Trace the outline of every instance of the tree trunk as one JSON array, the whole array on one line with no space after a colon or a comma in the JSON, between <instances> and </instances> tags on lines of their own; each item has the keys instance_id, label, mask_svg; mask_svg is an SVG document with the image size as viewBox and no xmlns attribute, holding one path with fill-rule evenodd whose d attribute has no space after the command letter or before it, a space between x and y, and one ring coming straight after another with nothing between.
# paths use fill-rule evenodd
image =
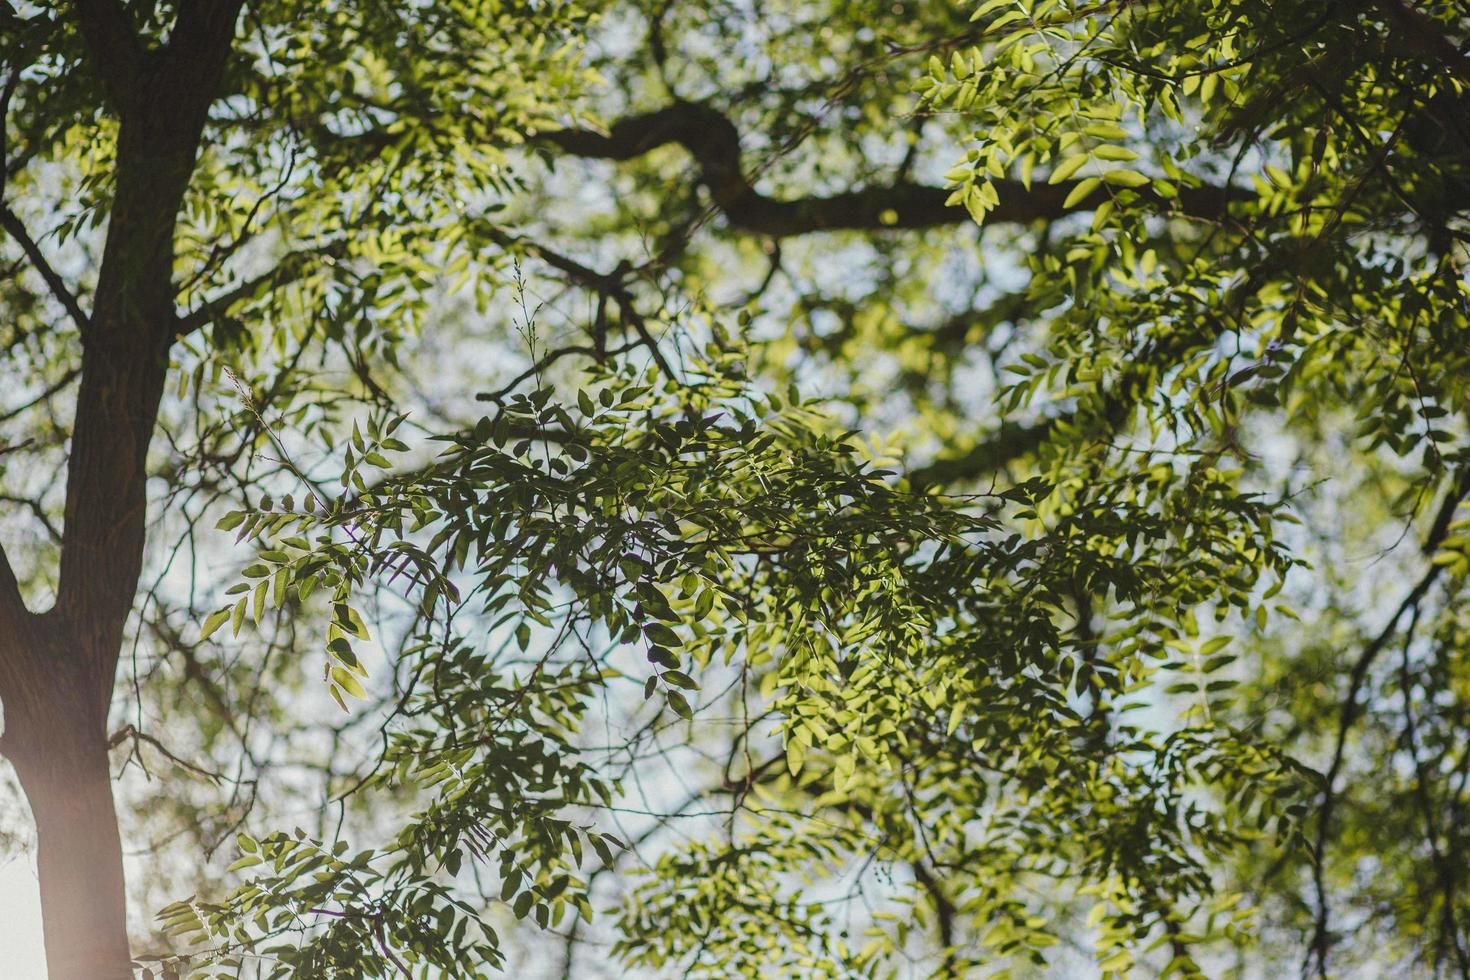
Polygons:
<instances>
[{"instance_id":1,"label":"tree trunk","mask_svg":"<svg viewBox=\"0 0 1470 980\"><path fill-rule=\"evenodd\" d=\"M77 726L59 718L51 729L45 753L12 757L36 825L45 950L50 980L128 980L132 975L125 916L125 887L119 834L114 812L107 743L101 731L91 724Z\"/></svg>"},{"instance_id":2,"label":"tree trunk","mask_svg":"<svg viewBox=\"0 0 1470 980\"><path fill-rule=\"evenodd\" d=\"M90 64L120 125L109 223L90 315L77 314L82 345L81 374L70 443L62 545L55 607L43 614L28 610L12 568L0 552L0 698L6 716L0 751L14 764L37 826L43 924L50 980L123 980L131 977L122 858L111 787L106 722L119 652L141 569L146 534L147 458L178 323L173 282L175 222L193 171L210 104L220 86L242 0L196 0L180 5L168 43L160 48L139 38L123 5L110 0L77 0L72 9L88 50Z\"/></svg>"},{"instance_id":3,"label":"tree trunk","mask_svg":"<svg viewBox=\"0 0 1470 980\"><path fill-rule=\"evenodd\" d=\"M98 674L54 613L28 614L15 593L3 607L8 634L1 658L5 666L5 723L0 750L12 764L29 803L36 827L44 938L51 980L122 980L131 976L121 844L114 812L106 730L109 678Z\"/></svg>"}]
</instances>

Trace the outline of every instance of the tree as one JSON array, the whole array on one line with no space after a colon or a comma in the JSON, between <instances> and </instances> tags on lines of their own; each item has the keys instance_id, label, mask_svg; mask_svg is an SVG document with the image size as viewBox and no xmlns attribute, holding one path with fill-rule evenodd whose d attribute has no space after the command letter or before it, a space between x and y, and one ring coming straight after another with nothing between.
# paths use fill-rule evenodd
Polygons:
<instances>
[{"instance_id":1,"label":"tree","mask_svg":"<svg viewBox=\"0 0 1470 980\"><path fill-rule=\"evenodd\" d=\"M138 963L221 976L469 975L509 964L555 969L537 934L556 932L571 976L583 942L609 942L623 967L654 973L880 975L911 956L940 976L1090 958L1101 971L1217 975L1234 956L1467 974L1462 840L1466 540L1456 513L1465 495L1467 16L1448 3L835 3L466 3L435 5L79 1L3 8L4 350L23 386L4 416L12 541L0 586L0 741L33 813L52 977L126 977ZM153 760L169 777L124 783L128 833L177 856L232 847L231 887L161 859L133 894L197 892L163 908L160 934L130 945L111 764Z\"/></svg>"}]
</instances>

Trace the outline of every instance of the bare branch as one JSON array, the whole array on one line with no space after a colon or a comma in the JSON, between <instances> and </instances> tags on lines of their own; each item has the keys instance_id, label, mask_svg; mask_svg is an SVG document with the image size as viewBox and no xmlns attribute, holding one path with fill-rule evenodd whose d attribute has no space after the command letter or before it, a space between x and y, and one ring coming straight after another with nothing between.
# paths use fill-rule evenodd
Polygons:
<instances>
[{"instance_id":1,"label":"bare branch","mask_svg":"<svg viewBox=\"0 0 1470 980\"><path fill-rule=\"evenodd\" d=\"M81 330L86 330L90 325L90 320L64 282L50 265L36 243L29 235L18 215L4 203L0 201L0 226L18 242L32 265L40 275L54 296Z\"/></svg>"},{"instance_id":2,"label":"bare branch","mask_svg":"<svg viewBox=\"0 0 1470 980\"><path fill-rule=\"evenodd\" d=\"M25 412L59 393L75 381L80 373L79 368L70 368L63 375L25 403L0 413L0 422L5 422L17 417Z\"/></svg>"},{"instance_id":3,"label":"bare branch","mask_svg":"<svg viewBox=\"0 0 1470 980\"><path fill-rule=\"evenodd\" d=\"M1346 758L1345 752L1348 735L1364 707L1359 697L1371 667L1393 637L1405 616L1416 610L1444 569L1444 565L1432 564L1400 603L1381 630L1362 650L1352 667L1347 693L1340 710L1332 760L1323 777L1323 797L1319 808L1312 858L1313 884L1317 903L1313 933L1303 970L1304 975L1315 960L1318 975L1327 977L1327 962L1332 940L1329 905L1324 874L1324 853L1331 834L1331 822L1338 799L1336 782ZM1470 492L1470 470L1464 470L1458 476L1442 503L1423 545L1423 553L1432 556L1446 536L1455 511Z\"/></svg>"},{"instance_id":4,"label":"bare branch","mask_svg":"<svg viewBox=\"0 0 1470 980\"><path fill-rule=\"evenodd\" d=\"M259 297L303 276L312 268L311 259L340 254L340 248L330 247L290 253L268 271L218 295L204 299L197 308L177 318L176 335L181 337L210 324L225 316L236 305Z\"/></svg>"}]
</instances>

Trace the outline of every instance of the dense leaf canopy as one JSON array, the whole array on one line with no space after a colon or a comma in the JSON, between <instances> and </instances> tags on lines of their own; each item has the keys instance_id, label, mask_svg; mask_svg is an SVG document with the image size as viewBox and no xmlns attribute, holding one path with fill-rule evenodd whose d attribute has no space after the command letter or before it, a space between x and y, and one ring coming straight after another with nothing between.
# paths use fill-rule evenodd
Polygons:
<instances>
[{"instance_id":1,"label":"dense leaf canopy","mask_svg":"<svg viewBox=\"0 0 1470 980\"><path fill-rule=\"evenodd\" d=\"M1241 975L1284 964L1318 975L1469 975L1470 771L1470 520L1459 510L1470 489L1470 12L1452 0L1008 0L343 3L78 0L2 7L3 183L4 530L18 597L102 636L111 746L129 866L138 967L201 976L740 976ZM23 782L38 750L29 708L3 744ZM138 468L99 465L109 439L137 450ZM6 708L31 691L20 668L0 676Z\"/></svg>"}]
</instances>

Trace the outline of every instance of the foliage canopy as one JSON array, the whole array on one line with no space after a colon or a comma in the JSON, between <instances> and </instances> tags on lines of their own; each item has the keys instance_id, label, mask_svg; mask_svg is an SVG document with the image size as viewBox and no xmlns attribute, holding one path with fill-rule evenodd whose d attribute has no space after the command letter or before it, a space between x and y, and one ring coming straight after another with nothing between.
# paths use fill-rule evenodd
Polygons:
<instances>
[{"instance_id":1,"label":"foliage canopy","mask_svg":"<svg viewBox=\"0 0 1470 980\"><path fill-rule=\"evenodd\" d=\"M131 946L141 968L200 976L478 976L497 969L732 976L1032 975L1050 970L1221 977L1294 958L1306 970L1470 974L1464 915L1469 534L1466 409L1470 402L1470 13L1449 0L734 2L77 2L3 8L3 353L22 382L5 413L7 529L35 546L11 550L0 649L5 752L36 815L53 975L62 969L52 915L82 918L47 881L49 802L110 757L122 767L123 835L161 856L130 883L160 927Z\"/></svg>"}]
</instances>

